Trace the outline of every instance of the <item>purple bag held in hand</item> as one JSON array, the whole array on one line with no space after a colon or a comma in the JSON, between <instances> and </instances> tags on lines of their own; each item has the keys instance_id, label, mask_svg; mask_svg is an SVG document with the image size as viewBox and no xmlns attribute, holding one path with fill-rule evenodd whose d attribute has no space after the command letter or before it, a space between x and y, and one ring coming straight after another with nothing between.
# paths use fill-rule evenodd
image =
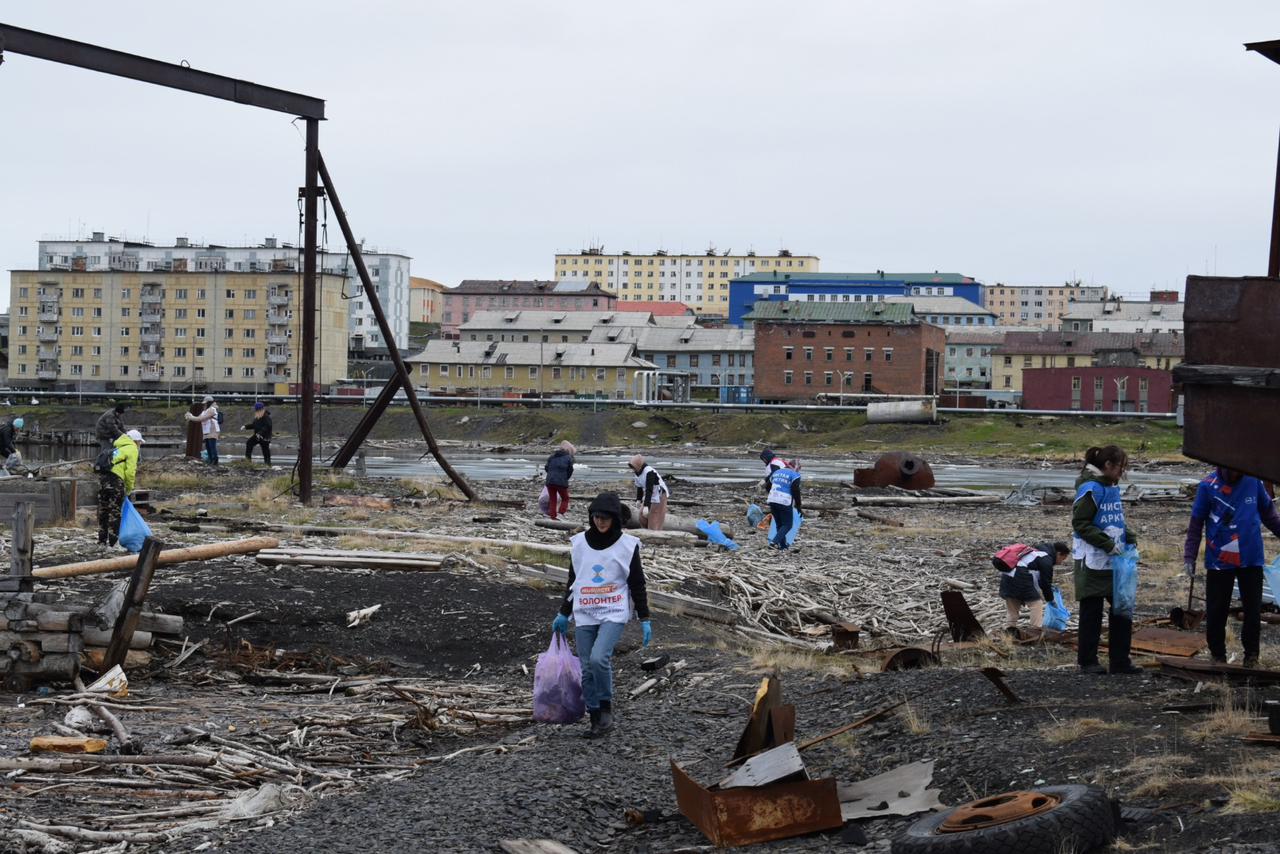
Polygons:
<instances>
[{"instance_id":1,"label":"purple bag held in hand","mask_svg":"<svg viewBox=\"0 0 1280 854\"><path fill-rule=\"evenodd\" d=\"M542 722L566 724L578 721L584 715L585 705L582 689L580 662L571 650L567 638L558 632L553 632L551 641L546 652L539 654L535 670L533 697L533 720Z\"/></svg>"}]
</instances>

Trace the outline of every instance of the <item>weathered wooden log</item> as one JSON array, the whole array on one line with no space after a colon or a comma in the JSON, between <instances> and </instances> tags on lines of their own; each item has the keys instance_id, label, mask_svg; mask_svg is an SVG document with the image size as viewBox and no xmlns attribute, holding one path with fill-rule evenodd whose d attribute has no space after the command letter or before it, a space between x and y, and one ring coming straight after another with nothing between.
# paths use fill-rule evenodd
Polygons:
<instances>
[{"instance_id":1,"label":"weathered wooden log","mask_svg":"<svg viewBox=\"0 0 1280 854\"><path fill-rule=\"evenodd\" d=\"M199 560L206 560L230 555L249 554L268 548L276 548L279 544L278 539L270 537L256 537L239 540L207 544L177 549L166 549L158 556L157 565L170 565ZM37 578L62 578L133 570L137 564L138 556L131 555L122 557L37 568L31 573Z\"/></svg>"},{"instance_id":2,"label":"weathered wooden log","mask_svg":"<svg viewBox=\"0 0 1280 854\"><path fill-rule=\"evenodd\" d=\"M626 532L643 542L693 546L705 546L706 540L686 531L664 530L656 531L640 528L629 528ZM568 521L537 518L532 521L535 526L564 531L575 532L582 530L581 526Z\"/></svg>"},{"instance_id":3,"label":"weathered wooden log","mask_svg":"<svg viewBox=\"0 0 1280 854\"><path fill-rule=\"evenodd\" d=\"M209 767L217 761L217 756L190 755L186 754L153 754L149 755L83 755L65 758L24 758L0 757L0 771L22 770L48 772L78 771L87 768L114 765L162 765L196 767Z\"/></svg>"},{"instance_id":4,"label":"weathered wooden log","mask_svg":"<svg viewBox=\"0 0 1280 854\"><path fill-rule=\"evenodd\" d=\"M182 635L184 628L184 621L181 616L145 611L140 616L138 627L139 631L148 631L155 635L169 635L173 636Z\"/></svg>"},{"instance_id":5,"label":"weathered wooden log","mask_svg":"<svg viewBox=\"0 0 1280 854\"><path fill-rule=\"evenodd\" d=\"M443 555L423 553L405 553L389 551L350 551L326 549L295 549L284 547L276 549L264 550L257 554L257 562L266 565L287 565L318 566L338 568L362 568L392 570L431 571L441 569Z\"/></svg>"},{"instance_id":6,"label":"weathered wooden log","mask_svg":"<svg viewBox=\"0 0 1280 854\"><path fill-rule=\"evenodd\" d=\"M858 495L851 498L854 504L862 506L901 506L924 505L954 505L993 504L998 503L1002 500L1000 496L994 495L966 496L940 496L880 495L868 496Z\"/></svg>"},{"instance_id":7,"label":"weathered wooden log","mask_svg":"<svg viewBox=\"0 0 1280 854\"><path fill-rule=\"evenodd\" d=\"M113 632L109 630L86 628L80 634L87 646L108 646ZM153 640L152 633L144 631L134 631L129 645L129 649L147 649L151 647Z\"/></svg>"},{"instance_id":8,"label":"weathered wooden log","mask_svg":"<svg viewBox=\"0 0 1280 854\"><path fill-rule=\"evenodd\" d=\"M105 751L108 742L104 739L84 736L75 737L69 736L35 736L30 740L29 749L32 753L48 752L78 754L99 754Z\"/></svg>"},{"instance_id":9,"label":"weathered wooden log","mask_svg":"<svg viewBox=\"0 0 1280 854\"><path fill-rule=\"evenodd\" d=\"M105 664L107 648L100 646L86 646L82 653L84 665L90 669L99 672L106 670ZM134 670L149 667L152 662L152 655L149 651L140 649L129 649L121 666L126 670Z\"/></svg>"},{"instance_id":10,"label":"weathered wooden log","mask_svg":"<svg viewBox=\"0 0 1280 854\"><path fill-rule=\"evenodd\" d=\"M83 615L72 611L38 611L36 615L37 625L41 631L59 631L66 632L71 631L78 632L83 629Z\"/></svg>"}]
</instances>

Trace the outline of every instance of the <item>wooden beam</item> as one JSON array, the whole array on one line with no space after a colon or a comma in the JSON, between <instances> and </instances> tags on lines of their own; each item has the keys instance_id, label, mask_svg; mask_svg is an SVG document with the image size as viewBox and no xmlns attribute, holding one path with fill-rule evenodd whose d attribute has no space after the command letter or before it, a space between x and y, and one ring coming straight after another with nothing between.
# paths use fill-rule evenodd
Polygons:
<instances>
[{"instance_id":1,"label":"wooden beam","mask_svg":"<svg viewBox=\"0 0 1280 854\"><path fill-rule=\"evenodd\" d=\"M118 617L103 665L105 670L109 670L114 666L124 664L133 636L141 615L142 606L147 596L163 544L152 537L147 537L140 552L125 598L125 604Z\"/></svg>"},{"instance_id":2,"label":"wooden beam","mask_svg":"<svg viewBox=\"0 0 1280 854\"><path fill-rule=\"evenodd\" d=\"M279 547L279 540L272 537L254 537L241 540L222 542L165 551L159 558L157 564L163 566L198 560L206 560L223 556L254 553L264 549ZM128 555L122 557L37 568L32 573L36 579L62 578L131 570L138 564L140 556ZM360 533L353 529L351 533Z\"/></svg>"}]
</instances>

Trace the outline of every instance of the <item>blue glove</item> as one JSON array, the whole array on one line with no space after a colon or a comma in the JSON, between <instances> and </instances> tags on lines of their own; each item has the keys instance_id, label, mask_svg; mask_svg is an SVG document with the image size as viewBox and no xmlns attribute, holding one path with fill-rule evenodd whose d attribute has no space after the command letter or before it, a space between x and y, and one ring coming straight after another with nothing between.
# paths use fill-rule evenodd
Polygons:
<instances>
[{"instance_id":1,"label":"blue glove","mask_svg":"<svg viewBox=\"0 0 1280 854\"><path fill-rule=\"evenodd\" d=\"M562 634L567 634L569 626L568 618L562 614L558 614L552 622L553 631Z\"/></svg>"},{"instance_id":2,"label":"blue glove","mask_svg":"<svg viewBox=\"0 0 1280 854\"><path fill-rule=\"evenodd\" d=\"M642 632L642 646L647 647L650 643L652 636L651 622L648 619L641 622Z\"/></svg>"}]
</instances>

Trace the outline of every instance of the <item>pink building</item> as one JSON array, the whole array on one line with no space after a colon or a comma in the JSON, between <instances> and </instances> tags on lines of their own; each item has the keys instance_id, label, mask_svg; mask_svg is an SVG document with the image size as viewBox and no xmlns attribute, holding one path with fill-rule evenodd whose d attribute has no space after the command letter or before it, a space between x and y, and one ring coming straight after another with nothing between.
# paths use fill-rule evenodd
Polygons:
<instances>
[{"instance_id":1,"label":"pink building","mask_svg":"<svg viewBox=\"0 0 1280 854\"><path fill-rule=\"evenodd\" d=\"M604 290L595 282L519 280L464 280L457 287L444 290L441 323L441 331L444 338L458 338L460 325L468 321L474 313L482 310L529 309L572 311L608 311L617 309L617 299L614 294Z\"/></svg>"}]
</instances>

